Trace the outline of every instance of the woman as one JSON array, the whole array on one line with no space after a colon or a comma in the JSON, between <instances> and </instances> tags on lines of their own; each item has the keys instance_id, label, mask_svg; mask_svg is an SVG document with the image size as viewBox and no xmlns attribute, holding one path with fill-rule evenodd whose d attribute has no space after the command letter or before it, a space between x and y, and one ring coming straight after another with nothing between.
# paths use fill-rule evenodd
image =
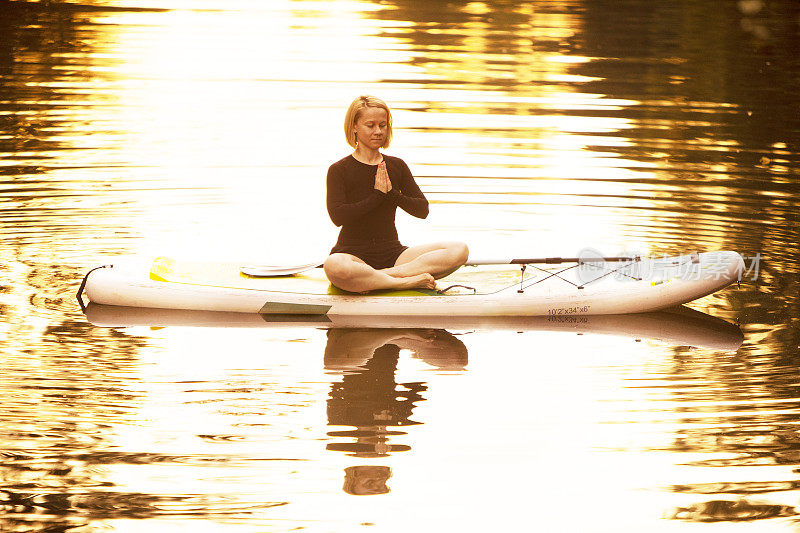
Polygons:
<instances>
[{"instance_id":1,"label":"woman","mask_svg":"<svg viewBox=\"0 0 800 533\"><path fill-rule=\"evenodd\" d=\"M395 224L395 215L397 207L418 218L426 218L428 214L428 202L416 183L408 167L401 159L382 154L380 150L389 146L392 135L392 122L390 108L381 100L371 96L360 96L350 105L345 118L345 134L348 142L354 149L352 154L330 166L327 177L327 208L333 223L341 228L337 242L324 264L325 273L331 283L343 290L361 293L377 289L436 288L435 280L453 272L467 261L468 251L466 244L455 242L443 242L407 247L399 242Z\"/></svg>"}]
</instances>

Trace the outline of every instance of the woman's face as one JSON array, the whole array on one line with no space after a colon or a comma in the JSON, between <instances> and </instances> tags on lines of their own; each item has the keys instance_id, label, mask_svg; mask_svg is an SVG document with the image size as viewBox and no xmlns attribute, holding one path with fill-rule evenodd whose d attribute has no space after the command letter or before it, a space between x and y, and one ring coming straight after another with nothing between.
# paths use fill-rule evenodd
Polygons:
<instances>
[{"instance_id":1,"label":"woman's face","mask_svg":"<svg viewBox=\"0 0 800 533\"><path fill-rule=\"evenodd\" d=\"M377 107L367 107L361 113L356 121L354 128L357 140L359 145L367 147L371 149L376 150L384 146L388 131L388 117L385 109Z\"/></svg>"}]
</instances>

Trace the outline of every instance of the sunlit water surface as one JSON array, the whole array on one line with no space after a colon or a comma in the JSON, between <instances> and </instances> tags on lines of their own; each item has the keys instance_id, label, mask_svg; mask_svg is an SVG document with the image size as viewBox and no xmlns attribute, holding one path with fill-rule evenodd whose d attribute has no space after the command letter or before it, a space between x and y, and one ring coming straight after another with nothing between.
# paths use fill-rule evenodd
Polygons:
<instances>
[{"instance_id":1,"label":"sunlit water surface","mask_svg":"<svg viewBox=\"0 0 800 533\"><path fill-rule=\"evenodd\" d=\"M0 528L4 531L172 531L187 524L194 531L438 531L444 527L468 530L619 531L734 530L757 523L760 531L795 531L800 507L798 197L800 9L795 2L627 2L583 1L446 3L388 0L376 3L349 1L98 0L85 4L0 2L0 381ZM708 316L494 323L488 327L341 330L193 317L195 327L175 326L172 317L140 317L114 328L91 326L73 296L86 269L118 254L164 254L288 263L323 257L337 235L324 210L324 176L328 165L348 153L340 127L348 102L361 93L377 94L393 106L396 139L388 152L406 159L433 206L425 222L399 214L398 227L406 244L454 238L468 242L475 256L574 255L582 249L649 254L728 249L744 254L750 269L742 284L691 304Z\"/></svg>"}]
</instances>

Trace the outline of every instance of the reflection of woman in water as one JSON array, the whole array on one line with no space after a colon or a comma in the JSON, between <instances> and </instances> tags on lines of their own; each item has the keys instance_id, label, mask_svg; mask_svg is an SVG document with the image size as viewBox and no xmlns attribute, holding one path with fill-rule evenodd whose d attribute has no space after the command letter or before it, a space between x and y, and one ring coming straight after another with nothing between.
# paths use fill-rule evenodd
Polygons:
<instances>
[{"instance_id":1,"label":"reflection of woman in water","mask_svg":"<svg viewBox=\"0 0 800 533\"><path fill-rule=\"evenodd\" d=\"M464 370L468 361L468 352L466 347L454 334L442 329L426 329L396 328L376 329L365 328L345 329L328 329L328 340L325 351L324 360L325 368L331 370L361 370L379 347L386 345L393 345L399 348L411 351L413 356L422 360L432 366L445 370Z\"/></svg>"},{"instance_id":2,"label":"reflection of woman in water","mask_svg":"<svg viewBox=\"0 0 800 533\"><path fill-rule=\"evenodd\" d=\"M415 402L424 399L419 393L427 388L420 383L404 384L400 390L395 380L395 373L399 351L397 346L389 344L378 347L363 366L345 373L341 382L332 384L328 406L328 425L345 426L357 426L357 431L331 432L330 436L357 437L357 443L332 443L327 446L329 450L353 452L358 456L367 457L383 456L392 451L408 451L408 446L390 445L386 442L388 433L387 426L404 426L418 424L410 419Z\"/></svg>"},{"instance_id":3,"label":"reflection of woman in water","mask_svg":"<svg viewBox=\"0 0 800 533\"><path fill-rule=\"evenodd\" d=\"M367 495L384 494L390 491L386 484L391 475L391 469L385 466L361 465L345 468L345 478L343 489L346 493L353 495Z\"/></svg>"},{"instance_id":4,"label":"reflection of woman in water","mask_svg":"<svg viewBox=\"0 0 800 533\"><path fill-rule=\"evenodd\" d=\"M332 383L328 406L328 423L335 426L355 426L356 430L328 432L328 436L356 438L356 442L329 443L328 450L351 452L360 457L380 457L393 452L410 450L409 446L388 444L388 436L405 434L386 428L419 424L410 418L416 402L424 399L420 394L427 389L424 383L396 383L395 376L400 349L413 350L418 358L440 368L463 369L467 361L467 351L463 343L450 333L442 330L382 329L330 329L328 333L328 342L325 353L325 368L343 371L342 382Z\"/></svg>"},{"instance_id":5,"label":"reflection of woman in water","mask_svg":"<svg viewBox=\"0 0 800 533\"><path fill-rule=\"evenodd\" d=\"M358 457L383 457L392 452L411 450L408 445L392 445L387 442L390 435L404 435L401 431L390 431L386 427L418 424L410 419L415 402L425 399L419 394L427 389L424 383L407 383L399 385L405 390L399 390L394 377L401 348L412 350L416 356L436 367L463 370L467 362L467 349L459 339L445 330L383 329L330 329L324 357L325 369L342 371L342 382L332 383L328 406L328 424L335 426L355 426L355 430L327 432L330 437L347 437L349 442L334 442L325 446L328 450L349 452ZM386 483L391 476L391 469L385 466L359 465L346 468L343 490L350 495L374 495L389 493Z\"/></svg>"}]
</instances>

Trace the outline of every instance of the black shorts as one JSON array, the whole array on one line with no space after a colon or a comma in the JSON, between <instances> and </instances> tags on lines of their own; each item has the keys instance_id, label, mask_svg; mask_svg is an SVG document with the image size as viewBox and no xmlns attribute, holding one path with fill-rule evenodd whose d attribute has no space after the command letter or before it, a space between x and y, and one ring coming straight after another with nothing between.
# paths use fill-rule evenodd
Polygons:
<instances>
[{"instance_id":1,"label":"black shorts","mask_svg":"<svg viewBox=\"0 0 800 533\"><path fill-rule=\"evenodd\" d=\"M362 260L376 270L393 267L398 258L408 247L403 245L397 240L392 242L361 245L342 245L338 244L332 249L330 253L346 253L357 257Z\"/></svg>"}]
</instances>

